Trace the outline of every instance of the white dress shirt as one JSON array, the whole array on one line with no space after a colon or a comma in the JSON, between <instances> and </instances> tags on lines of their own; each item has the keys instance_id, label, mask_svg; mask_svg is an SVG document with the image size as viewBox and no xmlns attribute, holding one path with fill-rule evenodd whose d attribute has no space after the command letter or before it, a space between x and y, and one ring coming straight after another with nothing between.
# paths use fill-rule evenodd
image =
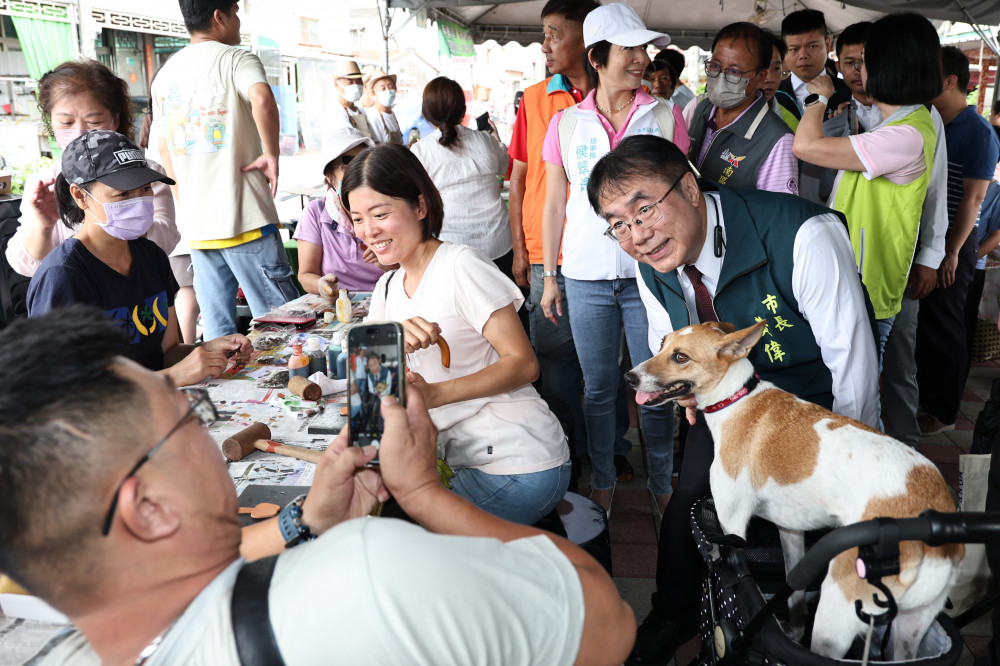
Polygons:
<instances>
[{"instance_id":1,"label":"white dress shirt","mask_svg":"<svg viewBox=\"0 0 1000 666\"><path fill-rule=\"evenodd\" d=\"M805 105L804 100L809 94L807 87L807 83L799 78L794 72L790 76L790 82L794 92L800 111L805 110Z\"/></svg>"},{"instance_id":2,"label":"white dress shirt","mask_svg":"<svg viewBox=\"0 0 1000 666\"><path fill-rule=\"evenodd\" d=\"M796 235L793 248L792 290L802 316L809 323L825 364L832 374L833 411L879 428L877 371L878 367L874 339L848 234L843 224L834 213L817 215L805 221ZM702 274L702 281L714 299L725 256L716 258L712 241L716 219L722 215L717 193L707 192L707 237L695 265ZM639 292L646 309L649 323L649 344L654 355L658 353L663 337L675 330L668 314L640 277L638 281ZM677 270L691 322L698 323L694 289L680 265ZM720 224L725 239L725 219L719 219Z\"/></svg>"}]
</instances>

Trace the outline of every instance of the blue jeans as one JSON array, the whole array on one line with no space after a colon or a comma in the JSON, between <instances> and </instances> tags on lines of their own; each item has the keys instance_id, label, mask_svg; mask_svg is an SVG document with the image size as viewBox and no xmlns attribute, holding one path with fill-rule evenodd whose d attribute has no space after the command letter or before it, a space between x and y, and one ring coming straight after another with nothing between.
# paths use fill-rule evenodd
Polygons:
<instances>
[{"instance_id":1,"label":"blue jeans","mask_svg":"<svg viewBox=\"0 0 1000 666\"><path fill-rule=\"evenodd\" d=\"M614 411L621 379L618 363L618 352L623 327L632 364L637 365L652 357L648 342L648 325L646 313L634 278L593 281L583 281L567 278L565 282L574 342L585 380L585 408L593 473L591 485L593 489L603 490L615 487L616 475L613 462L615 433ZM671 477L673 462L673 406L669 404L652 408L640 407L640 416L647 447L649 476L648 487L655 494L668 495L672 492Z\"/></svg>"},{"instance_id":2,"label":"blue jeans","mask_svg":"<svg viewBox=\"0 0 1000 666\"><path fill-rule=\"evenodd\" d=\"M570 450L574 457L584 456L588 448L587 428L582 401L583 377L573 340L569 311L561 269L557 269L557 282L562 293L562 307L564 314L557 325L551 323L537 306L541 299L544 288L542 264L532 264L530 275L530 296L524 303L529 315L530 339L538 360L541 383L540 395L567 430L570 440ZM621 391L616 410L615 455L626 455L632 445L625 437L628 426L627 392Z\"/></svg>"},{"instance_id":3,"label":"blue jeans","mask_svg":"<svg viewBox=\"0 0 1000 666\"><path fill-rule=\"evenodd\" d=\"M299 296L279 234L273 233L237 246L215 249L192 249L191 255L194 268L194 288L201 311L204 339L209 340L237 332L236 317L236 295L238 286L242 288L252 313L256 317L263 316L269 311Z\"/></svg>"},{"instance_id":4,"label":"blue jeans","mask_svg":"<svg viewBox=\"0 0 1000 666\"><path fill-rule=\"evenodd\" d=\"M879 377L881 377L883 369L883 360L886 344L892 330L896 315L883 319L876 319L876 327L878 334L877 345L878 347Z\"/></svg>"},{"instance_id":5,"label":"blue jeans","mask_svg":"<svg viewBox=\"0 0 1000 666\"><path fill-rule=\"evenodd\" d=\"M487 512L510 521L522 524L532 525L551 512L566 493L570 479L572 465L569 461L560 466L534 473L511 475L493 475L474 468L467 468L456 471L451 481L452 490Z\"/></svg>"}]
</instances>

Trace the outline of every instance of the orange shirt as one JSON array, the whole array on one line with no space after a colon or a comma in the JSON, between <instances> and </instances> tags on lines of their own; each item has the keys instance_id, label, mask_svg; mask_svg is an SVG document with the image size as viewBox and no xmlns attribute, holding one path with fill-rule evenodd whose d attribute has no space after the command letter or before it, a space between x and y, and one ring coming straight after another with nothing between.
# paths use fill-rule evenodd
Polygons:
<instances>
[{"instance_id":1,"label":"orange shirt","mask_svg":"<svg viewBox=\"0 0 1000 666\"><path fill-rule=\"evenodd\" d=\"M545 198L546 171L542 156L542 149L549 122L556 113L581 101L583 96L580 91L572 87L564 76L557 74L526 89L522 98L509 151L511 158L527 163L526 179L522 210L522 222L529 263L542 265L542 220Z\"/></svg>"}]
</instances>

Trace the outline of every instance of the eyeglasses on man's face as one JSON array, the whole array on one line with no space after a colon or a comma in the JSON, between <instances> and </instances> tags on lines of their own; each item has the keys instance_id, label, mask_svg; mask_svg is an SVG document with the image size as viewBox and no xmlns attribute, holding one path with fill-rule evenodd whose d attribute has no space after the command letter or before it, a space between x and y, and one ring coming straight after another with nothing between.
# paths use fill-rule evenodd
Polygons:
<instances>
[{"instance_id":1,"label":"eyeglasses on man's face","mask_svg":"<svg viewBox=\"0 0 1000 666\"><path fill-rule=\"evenodd\" d=\"M674 182L663 196L653 203L642 206L637 212L635 218L630 221L621 220L610 224L609 228L604 233L608 238L621 243L631 239L633 225L646 229L653 227L662 220L662 213L660 205L678 185L687 172L683 172Z\"/></svg>"},{"instance_id":2,"label":"eyeglasses on man's face","mask_svg":"<svg viewBox=\"0 0 1000 666\"><path fill-rule=\"evenodd\" d=\"M865 60L860 58L856 59L845 58L839 61L845 69L849 67L853 69L859 73L864 65Z\"/></svg>"},{"instance_id":3,"label":"eyeglasses on man's face","mask_svg":"<svg viewBox=\"0 0 1000 666\"><path fill-rule=\"evenodd\" d=\"M734 67L724 68L719 64L708 60L705 64L705 71L707 76L711 78L716 78L723 74L727 82L734 84L739 83L744 76L760 71L757 67L746 71L740 70Z\"/></svg>"},{"instance_id":4,"label":"eyeglasses on man's face","mask_svg":"<svg viewBox=\"0 0 1000 666\"><path fill-rule=\"evenodd\" d=\"M102 535L107 536L110 532L112 522L122 485L130 478L161 449L172 436L192 418L201 426L208 426L214 423L218 418L218 414L206 390L202 389L186 388L182 390L190 404L190 408L168 433L161 439L139 460L122 480L118 483L102 527Z\"/></svg>"}]
</instances>

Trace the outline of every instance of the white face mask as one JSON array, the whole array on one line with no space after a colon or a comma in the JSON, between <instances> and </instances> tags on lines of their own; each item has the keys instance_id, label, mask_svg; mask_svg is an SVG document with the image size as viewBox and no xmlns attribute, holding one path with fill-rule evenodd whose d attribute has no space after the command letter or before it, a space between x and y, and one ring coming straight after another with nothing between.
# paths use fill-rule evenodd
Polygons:
<instances>
[{"instance_id":1,"label":"white face mask","mask_svg":"<svg viewBox=\"0 0 1000 666\"><path fill-rule=\"evenodd\" d=\"M357 101L362 97L363 89L360 84L345 85L342 93L338 88L338 94L347 101L352 103Z\"/></svg>"},{"instance_id":2,"label":"white face mask","mask_svg":"<svg viewBox=\"0 0 1000 666\"><path fill-rule=\"evenodd\" d=\"M396 90L382 90L375 93L378 103L387 108L391 108L393 106L396 95Z\"/></svg>"},{"instance_id":3,"label":"white face mask","mask_svg":"<svg viewBox=\"0 0 1000 666\"><path fill-rule=\"evenodd\" d=\"M742 78L735 85L726 80L723 73L716 77L707 77L707 95L712 104L723 109L729 109L734 108L748 99L746 92L750 79Z\"/></svg>"}]
</instances>

